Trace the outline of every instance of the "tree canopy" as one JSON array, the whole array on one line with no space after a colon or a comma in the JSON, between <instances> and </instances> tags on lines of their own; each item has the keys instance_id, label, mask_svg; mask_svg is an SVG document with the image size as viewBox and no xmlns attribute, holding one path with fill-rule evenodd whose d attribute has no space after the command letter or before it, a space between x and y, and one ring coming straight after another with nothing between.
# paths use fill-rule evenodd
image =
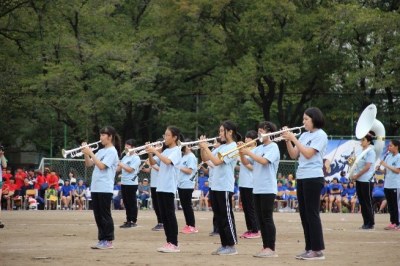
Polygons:
<instances>
[{"instance_id":1,"label":"tree canopy","mask_svg":"<svg viewBox=\"0 0 400 266\"><path fill-rule=\"evenodd\" d=\"M5 0L0 3L0 109L0 140L6 144L31 141L43 151L58 153L63 146L74 147L83 140L95 141L102 126L113 125L124 139L134 138L140 142L153 141L160 137L168 125L175 125L182 129L184 135L193 139L202 134L212 137L216 136L219 123L227 119L235 121L243 134L261 121L268 120L282 126L300 126L304 110L311 106L318 106L326 116L326 132L330 135L353 135L358 115L370 102L378 106L378 119L384 123L388 135L399 135L400 75L400 18L398 1L345 0L341 1L305 0L117 0L100 1L67 0Z\"/></svg>"}]
</instances>

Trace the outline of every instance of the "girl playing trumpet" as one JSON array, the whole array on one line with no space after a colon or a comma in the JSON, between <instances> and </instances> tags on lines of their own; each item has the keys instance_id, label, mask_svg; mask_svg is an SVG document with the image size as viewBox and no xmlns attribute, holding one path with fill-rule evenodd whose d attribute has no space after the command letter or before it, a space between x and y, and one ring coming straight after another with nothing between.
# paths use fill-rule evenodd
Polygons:
<instances>
[{"instance_id":1,"label":"girl playing trumpet","mask_svg":"<svg viewBox=\"0 0 400 266\"><path fill-rule=\"evenodd\" d=\"M98 229L98 243L91 248L95 249L109 249L113 248L112 242L114 239L114 225L111 213L111 205L113 193L114 181L116 173L116 169L119 161L118 153L113 143L120 144L120 139L114 128L110 126L106 126L100 130L100 141L104 147L94 154L91 148L84 143L81 145L86 147L82 148L85 160L85 166L88 167L95 166L93 171L91 183L91 193L94 215Z\"/></svg>"},{"instance_id":2,"label":"girl playing trumpet","mask_svg":"<svg viewBox=\"0 0 400 266\"><path fill-rule=\"evenodd\" d=\"M278 257L275 251L276 231L273 216L274 203L277 192L277 178L276 180L280 156L278 145L268 137L264 137L262 144L251 150L246 148L240 149L240 155L242 163L246 165L253 163L253 189L254 203L263 242L263 247L261 251L253 256L262 258L267 257ZM258 126L258 133L261 134L271 133L276 131L276 127L273 123L265 121L260 123Z\"/></svg>"},{"instance_id":3,"label":"girl playing trumpet","mask_svg":"<svg viewBox=\"0 0 400 266\"><path fill-rule=\"evenodd\" d=\"M234 189L234 170L237 160L237 158L226 156L220 159L211 152L206 142L200 142L199 145L201 149L201 156L203 161L207 161L210 160L215 166L213 170L212 185L211 189L212 197L212 208L218 225L221 242L221 247L212 253L214 255L234 255L238 253L235 247L237 240L235 222L231 204L231 200ZM225 121L220 125L219 132L219 136L224 143L219 147L217 148L217 152L222 153L236 148L236 141L240 141L240 136L237 132L237 127L232 121ZM201 136L199 140L205 140L206 136Z\"/></svg>"},{"instance_id":4,"label":"girl playing trumpet","mask_svg":"<svg viewBox=\"0 0 400 266\"><path fill-rule=\"evenodd\" d=\"M149 161L151 165L157 164L153 157L153 153L160 159L159 178L157 186L157 196L161 218L163 223L167 242L164 246L157 249L157 251L165 253L173 253L180 252L178 244L178 226L175 211L175 205L174 203L177 186L178 170L176 167L180 161L182 156L180 146L179 147L181 134L179 129L173 126L168 126L165 132L164 138L167 148L161 152L153 146L146 147L146 150L149 155Z\"/></svg>"},{"instance_id":5,"label":"girl playing trumpet","mask_svg":"<svg viewBox=\"0 0 400 266\"><path fill-rule=\"evenodd\" d=\"M136 153L127 151L127 153L118 164L117 172L121 171L121 189L122 197L126 212L126 222L119 227L122 228L127 228L136 227L137 217L138 213L137 202L137 197L136 195L138 187L138 176L140 169L141 162L140 158ZM125 150L133 149L136 145L136 141L132 139L128 139L125 143Z\"/></svg>"}]
</instances>

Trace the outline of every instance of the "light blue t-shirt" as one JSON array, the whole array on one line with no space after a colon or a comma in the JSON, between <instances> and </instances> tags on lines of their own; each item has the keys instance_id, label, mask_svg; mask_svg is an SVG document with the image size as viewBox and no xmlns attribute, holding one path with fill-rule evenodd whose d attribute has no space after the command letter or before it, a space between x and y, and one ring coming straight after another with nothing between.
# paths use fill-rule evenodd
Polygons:
<instances>
[{"instance_id":1,"label":"light blue t-shirt","mask_svg":"<svg viewBox=\"0 0 400 266\"><path fill-rule=\"evenodd\" d=\"M386 168L385 180L384 184L384 188L393 189L400 189L400 174L397 174L390 170L391 169ZM400 153L396 154L395 156L391 153L390 153L385 160L386 163L392 167L396 168L400 168Z\"/></svg>"},{"instance_id":2,"label":"light blue t-shirt","mask_svg":"<svg viewBox=\"0 0 400 266\"><path fill-rule=\"evenodd\" d=\"M209 160L210 161L207 161L208 166L208 170L209 180L208 178L209 184L209 188L212 189L212 183L214 171L215 165ZM213 156L216 156L218 152L218 149L216 148L211 151Z\"/></svg>"},{"instance_id":3,"label":"light blue t-shirt","mask_svg":"<svg viewBox=\"0 0 400 266\"><path fill-rule=\"evenodd\" d=\"M140 157L137 155L127 155L122 158L121 162L129 167L134 169L135 170L130 173L126 171L126 170L122 168L121 175L121 184L124 185L138 185L138 176L139 170L141 163Z\"/></svg>"},{"instance_id":4,"label":"light blue t-shirt","mask_svg":"<svg viewBox=\"0 0 400 266\"><path fill-rule=\"evenodd\" d=\"M179 164L179 168L188 168L192 169L192 173L190 174L185 174L184 172L180 171L179 170L178 184L178 188L185 189L194 189L195 185L195 177L197 170L197 159L195 155L191 152L189 154L185 154L182 158Z\"/></svg>"},{"instance_id":5,"label":"light blue t-shirt","mask_svg":"<svg viewBox=\"0 0 400 266\"><path fill-rule=\"evenodd\" d=\"M112 147L100 149L96 154L96 156L102 163L106 165L106 168L103 170L101 170L95 165L92 176L91 187L91 192L98 192L113 193L114 182L116 171L117 165L119 161L118 155L117 151L113 145Z\"/></svg>"},{"instance_id":6,"label":"light blue t-shirt","mask_svg":"<svg viewBox=\"0 0 400 266\"><path fill-rule=\"evenodd\" d=\"M265 165L259 163L255 161L252 158L248 159L254 162L253 167L253 194L277 194L277 174L279 163L280 157L280 153L278 145L274 142L267 144L267 145L263 144L256 147L253 152L257 155L262 157L268 160L268 163Z\"/></svg>"},{"instance_id":7,"label":"light blue t-shirt","mask_svg":"<svg viewBox=\"0 0 400 266\"><path fill-rule=\"evenodd\" d=\"M225 191L234 192L234 169L237 162L237 158L232 158L228 156L225 156L222 164L215 166L213 170L212 185L212 191ZM215 150L217 152L224 153L237 147L236 141L229 144L223 144Z\"/></svg>"},{"instance_id":8,"label":"light blue t-shirt","mask_svg":"<svg viewBox=\"0 0 400 266\"><path fill-rule=\"evenodd\" d=\"M317 129L316 131L312 132L305 132L300 136L299 141L302 145L315 149L317 152L309 159L305 158L305 157L301 152L298 160L299 165L296 173L297 179L304 179L309 178L324 177L323 168L323 158L325 154L328 142L327 134L321 129Z\"/></svg>"},{"instance_id":9,"label":"light blue t-shirt","mask_svg":"<svg viewBox=\"0 0 400 266\"><path fill-rule=\"evenodd\" d=\"M150 187L155 188L157 187L158 181L158 175L159 171L154 169L155 168L151 168L150 175ZM153 156L153 158L156 162L156 165L159 166L160 166L160 160L157 156Z\"/></svg>"},{"instance_id":10,"label":"light blue t-shirt","mask_svg":"<svg viewBox=\"0 0 400 266\"><path fill-rule=\"evenodd\" d=\"M240 163L239 180L238 186L240 187L249 188L253 188L253 175L252 170L248 169L243 163ZM249 163L253 165L253 161L251 160L249 160L249 156L246 156L246 158L251 162Z\"/></svg>"},{"instance_id":11,"label":"light blue t-shirt","mask_svg":"<svg viewBox=\"0 0 400 266\"><path fill-rule=\"evenodd\" d=\"M373 146L370 146L371 148L359 161L355 169L355 172L356 174L362 170L367 163L371 163L370 169L355 181L364 182L370 182L371 177L374 175L375 169L376 154L374 148L373 150Z\"/></svg>"},{"instance_id":12,"label":"light blue t-shirt","mask_svg":"<svg viewBox=\"0 0 400 266\"><path fill-rule=\"evenodd\" d=\"M172 161L172 163L168 165L160 161L160 169L158 175L157 192L165 192L176 193L177 187L177 182L179 170L176 166L178 166L180 161L182 157L181 148L180 146L176 146L173 148L168 148L163 151L162 155L166 157Z\"/></svg>"}]
</instances>

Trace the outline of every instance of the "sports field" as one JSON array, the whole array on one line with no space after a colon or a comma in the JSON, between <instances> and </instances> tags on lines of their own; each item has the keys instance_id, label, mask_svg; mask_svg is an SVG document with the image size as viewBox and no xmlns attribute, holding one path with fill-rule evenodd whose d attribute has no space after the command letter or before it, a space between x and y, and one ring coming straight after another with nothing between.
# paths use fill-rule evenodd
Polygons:
<instances>
[{"instance_id":1,"label":"sports field","mask_svg":"<svg viewBox=\"0 0 400 266\"><path fill-rule=\"evenodd\" d=\"M261 249L261 239L240 239L237 247L239 254L235 256L215 256L210 253L219 247L219 236L210 237L208 234L211 228L212 212L195 212L199 233L191 235L179 234L179 242L181 253L171 254L163 254L155 251L165 242L164 231L158 232L150 231L156 222L154 212L150 210L139 211L138 228L120 229L119 225L124 221L125 211L113 211L116 237L113 250L93 250L89 247L97 242L97 230L94 220L92 211L2 211L2 220L6 227L0 230L0 266L43 265L162 265L307 265L320 265L322 261L298 261L293 257L304 249L302 230L298 213L274 213L275 221L277 228L277 258L255 258L251 256ZM326 248L324 265L400 265L400 231L386 231L382 228L387 225L389 217L386 213L376 215L376 229L371 231L363 231L358 229L362 222L360 214L322 214L323 225ZM235 216L238 234L244 233L245 229L244 217L242 212L235 212ZM185 225L182 211L177 211L179 229Z\"/></svg>"}]
</instances>

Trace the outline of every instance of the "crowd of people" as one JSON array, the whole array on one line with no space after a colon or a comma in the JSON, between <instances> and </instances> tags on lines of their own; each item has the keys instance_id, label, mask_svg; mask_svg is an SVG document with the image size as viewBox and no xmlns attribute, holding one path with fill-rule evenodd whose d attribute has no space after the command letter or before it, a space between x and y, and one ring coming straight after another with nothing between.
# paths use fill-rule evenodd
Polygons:
<instances>
[{"instance_id":1,"label":"crowd of people","mask_svg":"<svg viewBox=\"0 0 400 266\"><path fill-rule=\"evenodd\" d=\"M328 142L326 133L322 130L324 123L323 113L313 106L305 111L303 117L304 132L299 137L286 127L279 131L279 137L284 139L289 156L298 161L297 172L286 176L278 174L280 151L272 136L277 132L277 127L270 121L260 122L256 131L249 130L243 139L237 131L236 125L231 121L223 121L218 128L219 135L211 145L205 135L197 142L201 164L197 164L198 160L194 154L190 145L181 145L185 142L179 129L173 126L167 127L160 146L147 144L139 150L133 138L125 141L123 158L119 158L116 146L120 145L120 139L114 128L109 126L100 129L100 140L103 148L95 153L86 143L82 143L81 150L84 155L86 167L95 167L88 187L71 171L65 180L59 179L56 173L47 168L43 174L39 171L18 169L13 176L7 167L3 151L0 155L2 166L2 200L8 210L21 197L20 207L24 208L31 203L28 191L33 190L39 207L70 209L71 205L83 210L89 191L98 232L98 241L92 249L111 249L115 238L111 204L117 209L125 209L127 219L119 228L136 228L139 208L147 208L150 200L158 221L152 230L165 232L166 243L156 251L166 253L181 252L178 240L178 224L175 212L177 197L184 215L185 224L180 231L185 234L196 234L198 230L192 204L192 197L195 190L200 190L199 209L213 211L212 235L219 235L221 245L211 255L234 255L238 253L236 246L238 241L233 210L238 204L243 211L247 230L239 238L262 238L262 249L253 255L259 258L278 257L275 246L277 240L273 211L287 209L299 212L304 234L305 249L294 257L301 260L323 260L325 247L320 212L360 212L363 220L361 231L374 229L374 213L388 211L390 215L390 224L384 229L400 231L398 205L400 182L400 168L399 141L391 139L387 155L375 169L376 156L372 148L374 139L373 132L369 132L360 142L364 152L349 177L344 170L339 178L333 178L331 182L325 180L323 170L323 159ZM145 151L149 158L143 164L138 154L138 150ZM378 168L385 175L385 180L372 178ZM139 178L140 171L147 173L151 178ZM115 185L115 176L120 177Z\"/></svg>"}]
</instances>

